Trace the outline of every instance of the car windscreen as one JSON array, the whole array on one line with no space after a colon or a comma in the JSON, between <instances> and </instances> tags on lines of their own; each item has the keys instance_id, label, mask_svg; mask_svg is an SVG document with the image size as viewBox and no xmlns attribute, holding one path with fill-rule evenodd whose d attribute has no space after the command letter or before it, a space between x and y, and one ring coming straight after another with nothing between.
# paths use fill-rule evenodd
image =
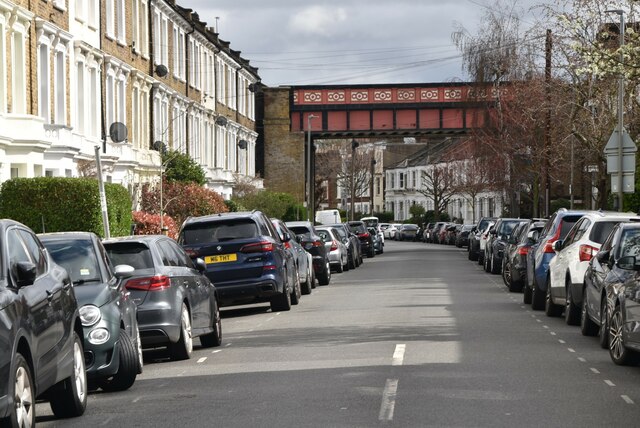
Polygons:
<instances>
[{"instance_id":1,"label":"car windscreen","mask_svg":"<svg viewBox=\"0 0 640 428\"><path fill-rule=\"evenodd\" d=\"M620 222L618 221L602 221L600 222L596 222L593 227L589 236L590 240L597 243L602 244L606 239L615 226Z\"/></svg>"},{"instance_id":2,"label":"car windscreen","mask_svg":"<svg viewBox=\"0 0 640 428\"><path fill-rule=\"evenodd\" d=\"M560 239L563 240L573 226L582 216L566 216L562 218L561 223Z\"/></svg>"},{"instance_id":3,"label":"car windscreen","mask_svg":"<svg viewBox=\"0 0 640 428\"><path fill-rule=\"evenodd\" d=\"M185 226L181 235L181 243L188 245L216 242L223 242L238 239L244 239L257 237L259 233L256 223L250 219L237 219L229 220L201 223L196 223Z\"/></svg>"},{"instance_id":4,"label":"car windscreen","mask_svg":"<svg viewBox=\"0 0 640 428\"><path fill-rule=\"evenodd\" d=\"M43 243L54 261L66 269L73 284L78 285L89 283L102 282L102 276L92 241L88 239L75 239L73 240L58 240L44 241Z\"/></svg>"},{"instance_id":5,"label":"car windscreen","mask_svg":"<svg viewBox=\"0 0 640 428\"><path fill-rule=\"evenodd\" d=\"M349 229L354 233L362 233L366 232L366 230L363 224L349 224Z\"/></svg>"},{"instance_id":6,"label":"car windscreen","mask_svg":"<svg viewBox=\"0 0 640 428\"><path fill-rule=\"evenodd\" d=\"M640 254L640 229L634 229L629 229L624 231L621 239L618 251L620 252L619 257L632 256L638 257Z\"/></svg>"},{"instance_id":7,"label":"car windscreen","mask_svg":"<svg viewBox=\"0 0 640 428\"><path fill-rule=\"evenodd\" d=\"M371 227L375 228L378 224L378 220L376 219L368 219L366 220L362 220L365 225L367 228Z\"/></svg>"},{"instance_id":8,"label":"car windscreen","mask_svg":"<svg viewBox=\"0 0 640 428\"><path fill-rule=\"evenodd\" d=\"M333 239L330 232L326 230L321 229L317 229L317 234L321 237L324 242L332 241Z\"/></svg>"},{"instance_id":9,"label":"car windscreen","mask_svg":"<svg viewBox=\"0 0 640 428\"><path fill-rule=\"evenodd\" d=\"M501 223L500 230L498 230L498 234L502 236L506 236L510 235L513 230L520 222L521 221L505 221Z\"/></svg>"},{"instance_id":10,"label":"car windscreen","mask_svg":"<svg viewBox=\"0 0 640 428\"><path fill-rule=\"evenodd\" d=\"M303 226L288 226L288 227L291 231L297 235L311 234L308 228Z\"/></svg>"},{"instance_id":11,"label":"car windscreen","mask_svg":"<svg viewBox=\"0 0 640 428\"><path fill-rule=\"evenodd\" d=\"M108 256L114 266L125 264L132 266L135 269L146 269L154 267L153 261L150 249L144 244L136 242L123 242L119 243L105 243L104 245Z\"/></svg>"}]
</instances>

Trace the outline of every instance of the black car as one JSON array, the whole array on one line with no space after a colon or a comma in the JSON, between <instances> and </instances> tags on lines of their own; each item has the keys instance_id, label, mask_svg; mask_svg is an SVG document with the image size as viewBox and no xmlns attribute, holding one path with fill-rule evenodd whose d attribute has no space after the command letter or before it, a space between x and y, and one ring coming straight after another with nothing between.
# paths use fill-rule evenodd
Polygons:
<instances>
[{"instance_id":1,"label":"black car","mask_svg":"<svg viewBox=\"0 0 640 428\"><path fill-rule=\"evenodd\" d=\"M638 351L640 351L640 337L636 327L640 322L640 316L637 310L640 300L640 224L635 223L620 223L614 228L597 253L590 261L585 274L583 296L574 296L574 300L581 297L582 304L580 323L582 335L592 336L599 333L600 345L604 348L608 348L612 359L617 364L626 364L638 361Z\"/></svg>"},{"instance_id":2,"label":"black car","mask_svg":"<svg viewBox=\"0 0 640 428\"><path fill-rule=\"evenodd\" d=\"M455 241L455 245L457 248L468 247L469 243L469 237L470 233L473 228L473 225L462 225L456 237Z\"/></svg>"},{"instance_id":3,"label":"black car","mask_svg":"<svg viewBox=\"0 0 640 428\"><path fill-rule=\"evenodd\" d=\"M135 269L132 275L126 280L125 285L137 307L139 331L143 348L167 347L171 358L175 360L189 359L192 354L194 337L199 337L203 347L220 346L222 338L222 331L217 290L203 273L206 268L202 259L197 259L194 263L180 246L172 239L163 235L141 235L110 239L102 242L113 265L127 264Z\"/></svg>"},{"instance_id":4,"label":"black car","mask_svg":"<svg viewBox=\"0 0 640 428\"><path fill-rule=\"evenodd\" d=\"M89 232L44 233L38 236L55 262L65 268L71 277L79 307L79 311L84 330L85 360L88 379L106 391L126 390L133 384L138 374L142 372L143 362L141 345L137 320L137 306L129 297L129 293L124 287L123 279L131 275L133 268L128 265L120 265L113 267L98 236Z\"/></svg>"},{"instance_id":5,"label":"black car","mask_svg":"<svg viewBox=\"0 0 640 428\"><path fill-rule=\"evenodd\" d=\"M53 261L40 241L28 227L11 220L0 220L0 318L2 326L0 330L0 420L1 426L33 426L36 422L36 399L48 399L54 414L59 417L70 417L83 415L87 402L87 384L82 337L83 333L81 320L71 280L66 270Z\"/></svg>"},{"instance_id":6,"label":"black car","mask_svg":"<svg viewBox=\"0 0 640 428\"><path fill-rule=\"evenodd\" d=\"M292 232L296 234L298 242L302 245L304 249L312 255L314 271L320 285L329 285L331 278L331 269L328 254L326 250L324 241L318 234L311 222L301 221L284 222L285 224Z\"/></svg>"},{"instance_id":7,"label":"black car","mask_svg":"<svg viewBox=\"0 0 640 428\"><path fill-rule=\"evenodd\" d=\"M505 247L501 270L503 280L509 291L514 292L522 291L526 280L526 269L527 255L532 246L537 242L538 235L539 235L547 221L538 221L526 220L519 224L512 232L507 239L507 246Z\"/></svg>"},{"instance_id":8,"label":"black car","mask_svg":"<svg viewBox=\"0 0 640 428\"><path fill-rule=\"evenodd\" d=\"M371 235L362 221L351 221L347 223L347 224L352 233L354 233L358 238L360 242L360 246L361 252L367 255L367 257L371 258L375 256L375 249L373 243L373 239Z\"/></svg>"},{"instance_id":9,"label":"black car","mask_svg":"<svg viewBox=\"0 0 640 428\"><path fill-rule=\"evenodd\" d=\"M504 250L507 244L506 241L508 237L516 226L522 222L522 219L506 218L499 218L493 228L489 233L489 237L485 246L485 251L483 259L485 271L496 274L501 272L502 263L502 259L504 255Z\"/></svg>"},{"instance_id":10,"label":"black car","mask_svg":"<svg viewBox=\"0 0 640 428\"><path fill-rule=\"evenodd\" d=\"M480 235L484 232L486 228L489 223L494 223L498 219L495 217L482 217L477 223L474 227L470 233L469 237L468 254L468 259L472 261L478 261L480 256Z\"/></svg>"}]
</instances>

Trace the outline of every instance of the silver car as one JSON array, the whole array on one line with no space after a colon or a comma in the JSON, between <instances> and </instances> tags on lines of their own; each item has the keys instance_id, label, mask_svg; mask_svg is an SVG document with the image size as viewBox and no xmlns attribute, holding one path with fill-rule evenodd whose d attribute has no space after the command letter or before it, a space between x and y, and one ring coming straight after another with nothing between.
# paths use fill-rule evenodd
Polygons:
<instances>
[{"instance_id":1,"label":"silver car","mask_svg":"<svg viewBox=\"0 0 640 428\"><path fill-rule=\"evenodd\" d=\"M324 241L328 256L330 265L332 269L339 273L349 269L348 258L348 250L346 246L337 235L333 228L320 226L315 228L318 234Z\"/></svg>"}]
</instances>

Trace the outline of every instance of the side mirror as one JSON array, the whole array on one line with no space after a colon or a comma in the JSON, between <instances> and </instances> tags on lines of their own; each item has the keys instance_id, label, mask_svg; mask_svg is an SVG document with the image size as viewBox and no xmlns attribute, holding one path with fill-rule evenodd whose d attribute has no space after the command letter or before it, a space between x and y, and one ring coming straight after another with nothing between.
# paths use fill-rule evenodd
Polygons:
<instances>
[{"instance_id":1,"label":"side mirror","mask_svg":"<svg viewBox=\"0 0 640 428\"><path fill-rule=\"evenodd\" d=\"M626 257L622 257L617 261L616 266L620 268L620 269L629 270L640 270L640 265L636 264L636 257L634 256L624 256Z\"/></svg>"},{"instance_id":2,"label":"side mirror","mask_svg":"<svg viewBox=\"0 0 640 428\"><path fill-rule=\"evenodd\" d=\"M36 276L36 267L34 263L28 262L17 262L13 267L16 279L16 284L19 288L31 285L35 282Z\"/></svg>"},{"instance_id":3,"label":"side mirror","mask_svg":"<svg viewBox=\"0 0 640 428\"><path fill-rule=\"evenodd\" d=\"M295 238L296 242L300 243L301 245L302 241L302 236L298 235L296 235Z\"/></svg>"},{"instance_id":4,"label":"side mirror","mask_svg":"<svg viewBox=\"0 0 640 428\"><path fill-rule=\"evenodd\" d=\"M194 264L196 268L200 273L204 273L206 270L206 264L202 258L196 258Z\"/></svg>"},{"instance_id":5,"label":"side mirror","mask_svg":"<svg viewBox=\"0 0 640 428\"><path fill-rule=\"evenodd\" d=\"M119 265L115 266L114 271L116 278L121 279L127 278L132 276L135 270L132 266L124 264Z\"/></svg>"},{"instance_id":6,"label":"side mirror","mask_svg":"<svg viewBox=\"0 0 640 428\"><path fill-rule=\"evenodd\" d=\"M281 240L283 242L288 242L292 239L291 235L287 232L283 232Z\"/></svg>"},{"instance_id":7,"label":"side mirror","mask_svg":"<svg viewBox=\"0 0 640 428\"><path fill-rule=\"evenodd\" d=\"M537 242L539 237L539 232L535 230L528 232L527 237L533 243Z\"/></svg>"},{"instance_id":8,"label":"side mirror","mask_svg":"<svg viewBox=\"0 0 640 428\"><path fill-rule=\"evenodd\" d=\"M552 247L555 252L558 252L562 250L563 246L563 240L557 240L553 243Z\"/></svg>"},{"instance_id":9,"label":"side mirror","mask_svg":"<svg viewBox=\"0 0 640 428\"><path fill-rule=\"evenodd\" d=\"M606 263L609 259L610 255L610 251L606 250L605 251L601 251L597 253L595 257L601 264Z\"/></svg>"}]
</instances>

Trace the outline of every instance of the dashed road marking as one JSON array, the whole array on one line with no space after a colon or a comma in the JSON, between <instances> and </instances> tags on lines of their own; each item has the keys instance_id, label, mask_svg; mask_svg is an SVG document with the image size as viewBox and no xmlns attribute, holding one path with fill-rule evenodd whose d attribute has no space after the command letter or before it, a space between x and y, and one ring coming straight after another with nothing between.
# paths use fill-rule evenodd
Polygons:
<instances>
[{"instance_id":1,"label":"dashed road marking","mask_svg":"<svg viewBox=\"0 0 640 428\"><path fill-rule=\"evenodd\" d=\"M207 360L207 357L202 357L196 361L198 362L196 363L202 363Z\"/></svg>"},{"instance_id":2,"label":"dashed road marking","mask_svg":"<svg viewBox=\"0 0 640 428\"><path fill-rule=\"evenodd\" d=\"M391 421L393 418L396 397L398 384L398 379L387 379L386 384L383 391L382 397L382 401L379 414L379 420L386 421Z\"/></svg>"},{"instance_id":3,"label":"dashed road marking","mask_svg":"<svg viewBox=\"0 0 640 428\"><path fill-rule=\"evenodd\" d=\"M556 336L556 333L552 331L551 330L550 335L555 336Z\"/></svg>"},{"instance_id":4,"label":"dashed road marking","mask_svg":"<svg viewBox=\"0 0 640 428\"><path fill-rule=\"evenodd\" d=\"M633 400L631 398L626 395L621 395L621 398L628 404L635 404Z\"/></svg>"},{"instance_id":5,"label":"dashed road marking","mask_svg":"<svg viewBox=\"0 0 640 428\"><path fill-rule=\"evenodd\" d=\"M578 357L577 359L581 362L586 363L587 361L586 359L582 357Z\"/></svg>"},{"instance_id":6,"label":"dashed road marking","mask_svg":"<svg viewBox=\"0 0 640 428\"><path fill-rule=\"evenodd\" d=\"M221 350L216 350L212 351L212 354L215 354L221 352Z\"/></svg>"},{"instance_id":7,"label":"dashed road marking","mask_svg":"<svg viewBox=\"0 0 640 428\"><path fill-rule=\"evenodd\" d=\"M406 348L406 344L397 344L392 358L392 366L401 366L403 363L404 356Z\"/></svg>"},{"instance_id":8,"label":"dashed road marking","mask_svg":"<svg viewBox=\"0 0 640 428\"><path fill-rule=\"evenodd\" d=\"M572 353L573 353L577 352L572 348L567 348L568 351Z\"/></svg>"},{"instance_id":9,"label":"dashed road marking","mask_svg":"<svg viewBox=\"0 0 640 428\"><path fill-rule=\"evenodd\" d=\"M610 380L604 380L604 383L611 387L615 387L615 384Z\"/></svg>"},{"instance_id":10,"label":"dashed road marking","mask_svg":"<svg viewBox=\"0 0 640 428\"><path fill-rule=\"evenodd\" d=\"M538 319L535 320L540 323L542 322L542 320Z\"/></svg>"},{"instance_id":11,"label":"dashed road marking","mask_svg":"<svg viewBox=\"0 0 640 428\"><path fill-rule=\"evenodd\" d=\"M545 325L543 325L543 328L548 329L549 329L549 326Z\"/></svg>"},{"instance_id":12,"label":"dashed road marking","mask_svg":"<svg viewBox=\"0 0 640 428\"><path fill-rule=\"evenodd\" d=\"M228 343L224 346L227 347L231 346L232 343Z\"/></svg>"},{"instance_id":13,"label":"dashed road marking","mask_svg":"<svg viewBox=\"0 0 640 428\"><path fill-rule=\"evenodd\" d=\"M566 343L564 340L560 339L559 338L559 343L563 344L567 344Z\"/></svg>"},{"instance_id":14,"label":"dashed road marking","mask_svg":"<svg viewBox=\"0 0 640 428\"><path fill-rule=\"evenodd\" d=\"M596 374L600 374L599 370L598 370L595 368L590 368L591 371Z\"/></svg>"}]
</instances>

